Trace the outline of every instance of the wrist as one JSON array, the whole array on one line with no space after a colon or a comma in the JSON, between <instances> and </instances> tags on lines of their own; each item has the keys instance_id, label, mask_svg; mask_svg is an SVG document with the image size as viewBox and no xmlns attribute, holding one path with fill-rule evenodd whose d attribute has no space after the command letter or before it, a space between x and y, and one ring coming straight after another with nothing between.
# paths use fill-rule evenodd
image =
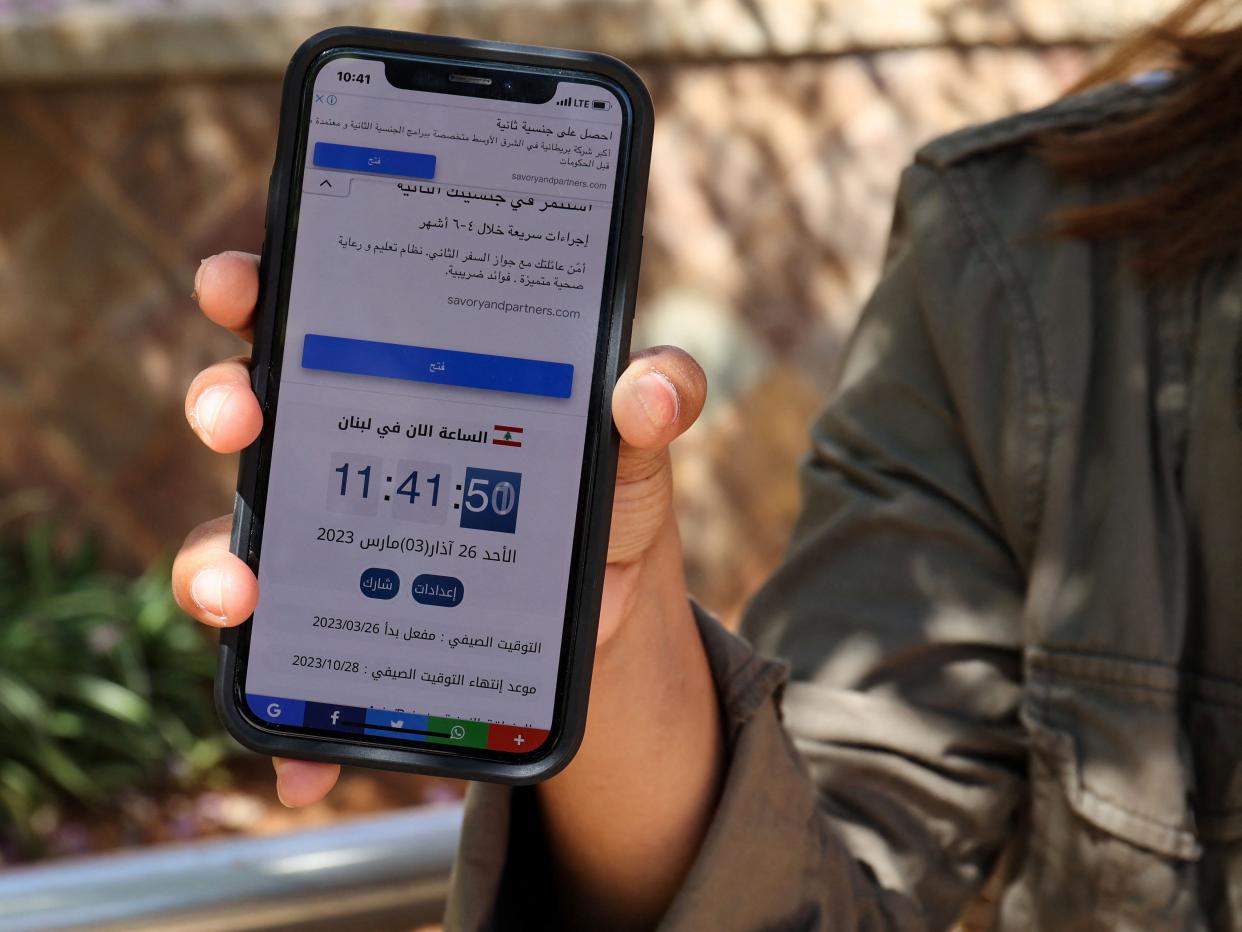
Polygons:
<instances>
[{"instance_id":1,"label":"wrist","mask_svg":"<svg viewBox=\"0 0 1242 932\"><path fill-rule=\"evenodd\" d=\"M578 754L565 770L539 787L538 798L557 867L569 901L607 905L607 915L627 917L636 928L650 926L671 900L694 859L716 804L723 767L723 742L715 687L685 586L676 527L671 519L639 562L609 568L624 575L610 579L614 629L597 650L586 733Z\"/></svg>"}]
</instances>

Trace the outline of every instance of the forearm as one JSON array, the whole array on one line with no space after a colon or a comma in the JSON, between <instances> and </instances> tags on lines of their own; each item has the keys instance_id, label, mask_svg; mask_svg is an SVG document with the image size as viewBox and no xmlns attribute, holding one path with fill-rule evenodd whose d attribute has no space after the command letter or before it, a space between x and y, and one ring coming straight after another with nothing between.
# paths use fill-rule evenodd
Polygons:
<instances>
[{"instance_id":1,"label":"forearm","mask_svg":"<svg viewBox=\"0 0 1242 932\"><path fill-rule=\"evenodd\" d=\"M663 914L692 864L714 810L723 768L722 736L715 690L686 592L677 530L670 517L643 561L624 567L610 566L609 594L626 604L605 606L605 612L620 612L624 623L600 648L596 660L587 729L581 749L568 769L539 788L539 798L566 914L578 927L596 929L650 928Z\"/></svg>"}]
</instances>

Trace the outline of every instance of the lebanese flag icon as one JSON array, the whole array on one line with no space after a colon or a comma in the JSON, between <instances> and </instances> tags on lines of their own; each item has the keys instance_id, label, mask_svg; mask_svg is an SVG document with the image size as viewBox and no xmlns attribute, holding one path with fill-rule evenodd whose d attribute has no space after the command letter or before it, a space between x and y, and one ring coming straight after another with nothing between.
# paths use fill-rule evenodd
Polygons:
<instances>
[{"instance_id":1,"label":"lebanese flag icon","mask_svg":"<svg viewBox=\"0 0 1242 932\"><path fill-rule=\"evenodd\" d=\"M501 425L494 425L492 443L496 445L515 447L522 447L521 435L524 433L524 429L520 427Z\"/></svg>"}]
</instances>

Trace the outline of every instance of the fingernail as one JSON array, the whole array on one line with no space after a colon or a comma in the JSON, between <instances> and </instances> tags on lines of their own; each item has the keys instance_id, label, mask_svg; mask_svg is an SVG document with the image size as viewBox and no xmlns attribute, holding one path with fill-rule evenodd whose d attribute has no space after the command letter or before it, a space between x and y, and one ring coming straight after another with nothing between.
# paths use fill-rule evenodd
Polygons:
<instances>
[{"instance_id":1,"label":"fingernail","mask_svg":"<svg viewBox=\"0 0 1242 932\"><path fill-rule=\"evenodd\" d=\"M273 757L272 762L276 776L275 783L275 792L280 803L287 808L296 808L287 800L285 795L286 791L284 771L285 758Z\"/></svg>"},{"instance_id":2,"label":"fingernail","mask_svg":"<svg viewBox=\"0 0 1242 932\"><path fill-rule=\"evenodd\" d=\"M196 402L193 411L193 418L196 426L210 437L214 432L219 415L228 397L234 389L230 387L217 385L206 389L200 396Z\"/></svg>"},{"instance_id":3,"label":"fingernail","mask_svg":"<svg viewBox=\"0 0 1242 932\"><path fill-rule=\"evenodd\" d=\"M191 296L193 300L198 300L202 278L206 267L213 257L208 257L200 260L200 265L195 273L193 291Z\"/></svg>"},{"instance_id":4,"label":"fingernail","mask_svg":"<svg viewBox=\"0 0 1242 932\"><path fill-rule=\"evenodd\" d=\"M222 623L226 620L224 605L224 577L222 572L215 568L207 568L197 573L192 582L190 592L191 598L200 611Z\"/></svg>"},{"instance_id":5,"label":"fingernail","mask_svg":"<svg viewBox=\"0 0 1242 932\"><path fill-rule=\"evenodd\" d=\"M652 369L638 379L636 385L639 400L652 426L658 429L663 429L676 422L679 412L679 400L677 390L671 381L662 373Z\"/></svg>"}]
</instances>

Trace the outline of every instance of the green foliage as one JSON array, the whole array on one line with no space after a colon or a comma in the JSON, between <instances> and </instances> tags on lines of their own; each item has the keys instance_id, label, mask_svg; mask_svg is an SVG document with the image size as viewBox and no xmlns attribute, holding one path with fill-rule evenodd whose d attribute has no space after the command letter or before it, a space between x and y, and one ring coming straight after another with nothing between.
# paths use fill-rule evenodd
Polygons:
<instances>
[{"instance_id":1,"label":"green foliage","mask_svg":"<svg viewBox=\"0 0 1242 932\"><path fill-rule=\"evenodd\" d=\"M210 698L215 651L196 625L181 613L171 598L167 562L130 581L100 572L97 549L88 541L66 553L56 546L50 526L30 530L24 538L0 540L0 837L25 850L37 844L34 815L69 808L108 809L122 794L191 785L228 753L230 745L218 727Z\"/></svg>"}]
</instances>

